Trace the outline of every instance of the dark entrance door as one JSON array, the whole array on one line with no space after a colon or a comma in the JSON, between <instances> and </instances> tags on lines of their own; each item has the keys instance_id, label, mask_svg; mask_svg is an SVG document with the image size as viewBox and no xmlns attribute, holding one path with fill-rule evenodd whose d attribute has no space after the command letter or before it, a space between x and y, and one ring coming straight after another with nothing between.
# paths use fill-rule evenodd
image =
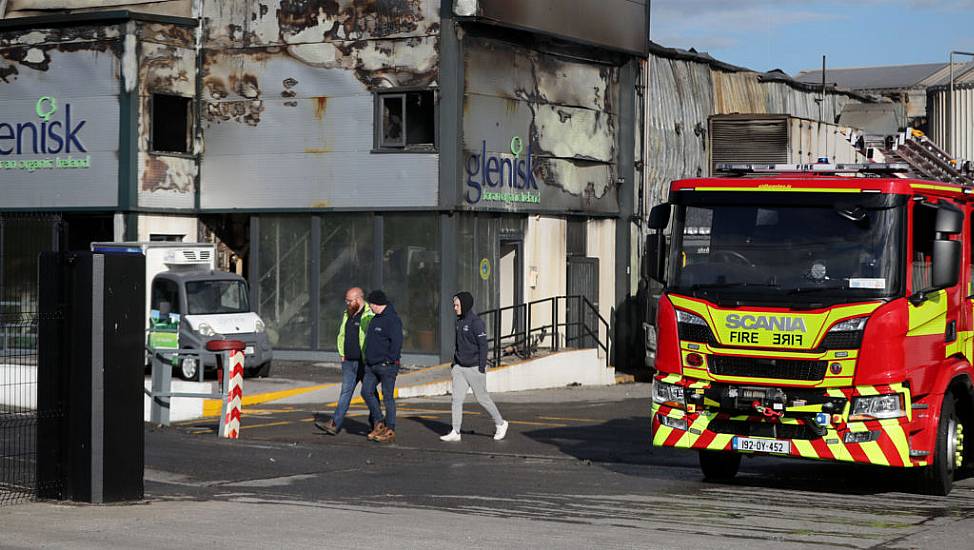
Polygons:
<instances>
[{"instance_id":1,"label":"dark entrance door","mask_svg":"<svg viewBox=\"0 0 974 550\"><path fill-rule=\"evenodd\" d=\"M595 312L585 304L585 299L597 309L598 305L599 271L599 258L569 256L567 264L567 293L569 297L566 306L567 323L566 338L567 347L584 348L596 347L595 340L587 331L597 332L598 328Z\"/></svg>"},{"instance_id":2,"label":"dark entrance door","mask_svg":"<svg viewBox=\"0 0 974 550\"><path fill-rule=\"evenodd\" d=\"M523 240L502 239L499 248L499 258L497 267L499 287L500 308L522 304L524 299L523 278ZM516 335L522 333L524 322L522 308L515 308L502 311L500 321L500 333L504 339L502 342L505 346L517 344L519 339Z\"/></svg>"}]
</instances>

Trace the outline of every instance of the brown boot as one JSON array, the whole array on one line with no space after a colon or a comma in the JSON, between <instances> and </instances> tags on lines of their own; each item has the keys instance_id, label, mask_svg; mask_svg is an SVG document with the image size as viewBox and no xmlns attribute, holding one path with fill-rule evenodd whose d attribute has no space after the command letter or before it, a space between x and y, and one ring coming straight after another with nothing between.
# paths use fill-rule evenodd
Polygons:
<instances>
[{"instance_id":1,"label":"brown boot","mask_svg":"<svg viewBox=\"0 0 974 550\"><path fill-rule=\"evenodd\" d=\"M374 440L379 443L394 443L396 439L395 431L387 427L386 429L375 437Z\"/></svg>"},{"instance_id":2,"label":"brown boot","mask_svg":"<svg viewBox=\"0 0 974 550\"><path fill-rule=\"evenodd\" d=\"M386 430L386 425L382 422L377 422L374 426L372 431L368 434L367 438L370 440L375 441L380 434Z\"/></svg>"}]
</instances>

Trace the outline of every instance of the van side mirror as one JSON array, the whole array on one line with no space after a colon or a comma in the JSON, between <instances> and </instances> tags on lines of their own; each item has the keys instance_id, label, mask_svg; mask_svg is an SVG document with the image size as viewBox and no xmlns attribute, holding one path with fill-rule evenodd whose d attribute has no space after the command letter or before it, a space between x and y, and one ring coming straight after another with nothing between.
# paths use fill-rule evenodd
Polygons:
<instances>
[{"instance_id":1,"label":"van side mirror","mask_svg":"<svg viewBox=\"0 0 974 550\"><path fill-rule=\"evenodd\" d=\"M671 207L670 203L665 203L653 207L650 212L647 225L649 229L662 230L666 228L669 222Z\"/></svg>"},{"instance_id":2,"label":"van side mirror","mask_svg":"<svg viewBox=\"0 0 974 550\"><path fill-rule=\"evenodd\" d=\"M648 236L646 240L643 259L643 272L647 278L665 285L665 277L667 250L665 234L661 230L657 230L654 234Z\"/></svg>"}]
</instances>

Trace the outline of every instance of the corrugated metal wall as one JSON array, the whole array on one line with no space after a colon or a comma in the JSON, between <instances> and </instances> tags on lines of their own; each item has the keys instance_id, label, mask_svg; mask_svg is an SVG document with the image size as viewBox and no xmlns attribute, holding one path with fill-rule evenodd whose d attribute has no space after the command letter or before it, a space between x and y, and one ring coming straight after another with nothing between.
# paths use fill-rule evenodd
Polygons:
<instances>
[{"instance_id":1,"label":"corrugated metal wall","mask_svg":"<svg viewBox=\"0 0 974 550\"><path fill-rule=\"evenodd\" d=\"M650 56L647 102L646 192L649 207L665 200L669 181L683 177L705 175L708 158L706 147L706 130L709 116L715 113L713 71L705 64Z\"/></svg>"},{"instance_id":2,"label":"corrugated metal wall","mask_svg":"<svg viewBox=\"0 0 974 550\"><path fill-rule=\"evenodd\" d=\"M707 129L709 116L717 114L749 113L764 114L786 114L802 118L817 120L819 116L818 94L801 90L785 82L764 80L759 73L716 69L708 62L673 58L651 53L649 59L649 76L647 100L646 202L646 210L665 200L669 183L676 179L708 175ZM845 104L858 101L851 95L828 93L825 104L823 120L833 123Z\"/></svg>"},{"instance_id":3,"label":"corrugated metal wall","mask_svg":"<svg viewBox=\"0 0 974 550\"><path fill-rule=\"evenodd\" d=\"M950 93L948 88L940 87L930 90L927 103L928 109L929 128L932 139L957 158L968 160L974 160L974 83L955 84L952 114L953 120L949 120L951 115L948 106L950 102ZM952 130L948 134L948 125Z\"/></svg>"}]
</instances>

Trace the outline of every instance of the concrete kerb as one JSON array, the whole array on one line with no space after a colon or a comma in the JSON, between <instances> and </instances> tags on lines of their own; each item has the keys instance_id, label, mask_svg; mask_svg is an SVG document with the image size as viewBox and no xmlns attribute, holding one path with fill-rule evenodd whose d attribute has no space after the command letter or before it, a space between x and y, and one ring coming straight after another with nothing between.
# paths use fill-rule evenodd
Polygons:
<instances>
[{"instance_id":1,"label":"concrete kerb","mask_svg":"<svg viewBox=\"0 0 974 550\"><path fill-rule=\"evenodd\" d=\"M570 385L608 385L631 382L625 375L616 375L614 368L604 366L604 360L598 357L596 350L572 350L538 358L525 360L488 370L488 390L496 393L564 387ZM246 383L243 400L244 416L248 406L270 403L285 405L317 403L327 408L336 406L342 384L334 383L246 395ZM396 398L432 397L452 394L451 364L445 363L439 365L402 373L397 380ZM219 416L222 403L218 400L205 400L203 406L203 417ZM363 404L363 399L356 394L351 404Z\"/></svg>"}]
</instances>

